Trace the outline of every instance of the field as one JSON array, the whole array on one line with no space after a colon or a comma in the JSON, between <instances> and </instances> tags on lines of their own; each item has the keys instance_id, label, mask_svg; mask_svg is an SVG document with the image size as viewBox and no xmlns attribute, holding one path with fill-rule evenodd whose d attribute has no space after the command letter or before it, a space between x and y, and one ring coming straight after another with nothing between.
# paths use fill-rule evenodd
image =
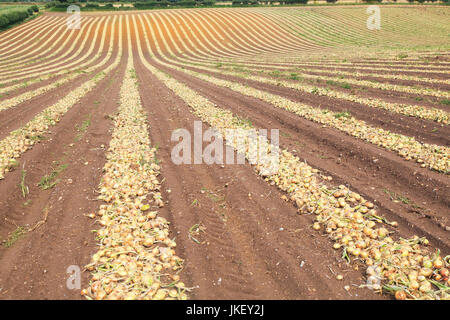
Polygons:
<instances>
[{"instance_id":1,"label":"field","mask_svg":"<svg viewBox=\"0 0 450 320\"><path fill-rule=\"evenodd\" d=\"M49 12L0 34L0 299L450 299L449 265L450 261L450 119L450 8L443 6L381 6L379 31L368 29L366 6L360 6L252 8L218 8L82 13L79 29L67 28L65 13ZM182 132L192 133L192 159L212 145L206 137L196 146L194 133L215 129L214 164L205 161L180 163L174 160L174 151ZM261 155L250 146L255 141L244 132L263 133L263 128L269 131L264 151L279 151L276 159ZM222 163L217 150L246 157L245 163ZM244 146L229 137L230 128L247 142ZM270 130L279 129L279 149Z\"/></svg>"},{"instance_id":2,"label":"field","mask_svg":"<svg viewBox=\"0 0 450 320\"><path fill-rule=\"evenodd\" d=\"M1 4L0 2L0 11L7 11L21 9L24 7L20 5Z\"/></svg>"}]
</instances>

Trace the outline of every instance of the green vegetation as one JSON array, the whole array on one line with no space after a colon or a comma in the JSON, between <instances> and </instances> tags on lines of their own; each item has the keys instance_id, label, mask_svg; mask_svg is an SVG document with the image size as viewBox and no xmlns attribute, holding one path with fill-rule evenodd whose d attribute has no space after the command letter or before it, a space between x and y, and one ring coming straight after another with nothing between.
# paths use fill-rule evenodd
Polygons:
<instances>
[{"instance_id":1,"label":"green vegetation","mask_svg":"<svg viewBox=\"0 0 450 320\"><path fill-rule=\"evenodd\" d=\"M346 111L342 111L344 112L337 113L334 115L336 119L344 118L346 119L351 118L351 116L350 112Z\"/></svg>"},{"instance_id":2,"label":"green vegetation","mask_svg":"<svg viewBox=\"0 0 450 320\"><path fill-rule=\"evenodd\" d=\"M59 181L57 178L59 174L67 168L67 164L64 164L59 166L55 169L49 174L44 176L40 181L38 185L43 190L47 190L53 188Z\"/></svg>"},{"instance_id":3,"label":"green vegetation","mask_svg":"<svg viewBox=\"0 0 450 320\"><path fill-rule=\"evenodd\" d=\"M19 166L19 162L17 160L13 159L11 159L6 167L9 171L13 171L15 169Z\"/></svg>"},{"instance_id":4,"label":"green vegetation","mask_svg":"<svg viewBox=\"0 0 450 320\"><path fill-rule=\"evenodd\" d=\"M16 241L17 241L26 234L27 231L25 227L21 226L19 226L12 232L6 241L4 241L3 245L5 248L9 248L13 246Z\"/></svg>"},{"instance_id":5,"label":"green vegetation","mask_svg":"<svg viewBox=\"0 0 450 320\"><path fill-rule=\"evenodd\" d=\"M226 5L216 5L216 0L155 0L125 1L98 0L94 2L89 2L85 0L64 0L60 1L52 1L45 4L46 8L52 11L66 11L69 6L73 4L78 5L81 11L97 11L95 10L105 11L142 10L146 10L177 7L178 8L211 7L223 7ZM236 7L259 6L296 6L300 5L317 6L328 6L333 5L339 0L328 0L324 3L308 3L308 0L232 0L231 5ZM359 3L355 2L351 2L339 3L339 5L353 5ZM365 2L372 2L381 3L383 0L362 0ZM443 4L448 4L448 0L441 0ZM434 2L438 0L429 0L426 2ZM221 2L230 2L225 0L220 1ZM384 3L387 5L396 3Z\"/></svg>"},{"instance_id":6,"label":"green vegetation","mask_svg":"<svg viewBox=\"0 0 450 320\"><path fill-rule=\"evenodd\" d=\"M268 72L269 76L274 77L280 77L281 75L281 71L277 70L272 70L274 71L270 71L269 74Z\"/></svg>"},{"instance_id":7,"label":"green vegetation","mask_svg":"<svg viewBox=\"0 0 450 320\"><path fill-rule=\"evenodd\" d=\"M104 11L117 10L132 10L139 9L139 10L160 8L175 7L181 7L186 8L214 6L215 0L181 0L177 1L171 0L158 0L160 1L153 0L142 2L131 1L132 5L126 5L123 3L114 2L114 4L110 2L106 1L91 2L81 1L77 2L69 0L70 1L56 1L47 3L46 7L51 9L51 11L65 11L70 5L75 4L79 6L81 11L91 11L100 10Z\"/></svg>"},{"instance_id":8,"label":"green vegetation","mask_svg":"<svg viewBox=\"0 0 450 320\"><path fill-rule=\"evenodd\" d=\"M29 189L25 182L26 174L26 170L22 169L21 174L21 181L19 186L20 186L23 198L27 198L26 197L29 193Z\"/></svg>"},{"instance_id":9,"label":"green vegetation","mask_svg":"<svg viewBox=\"0 0 450 320\"><path fill-rule=\"evenodd\" d=\"M256 5L260 5L262 4L267 5L271 5L274 3L279 3L279 5L300 4L305 4L309 1L307 0L280 0L276 1L272 0L260 0L262 1L254 0L233 0L232 3L233 6L241 6Z\"/></svg>"},{"instance_id":10,"label":"green vegetation","mask_svg":"<svg viewBox=\"0 0 450 320\"><path fill-rule=\"evenodd\" d=\"M326 82L328 85L339 86L345 89L351 89L351 85L349 83L345 82L335 81L331 80L327 80Z\"/></svg>"},{"instance_id":11,"label":"green vegetation","mask_svg":"<svg viewBox=\"0 0 450 320\"><path fill-rule=\"evenodd\" d=\"M89 127L91 123L91 115L89 115L86 120L84 120L80 126L78 125L76 125L76 126L78 133L75 138L75 141L79 141L83 136Z\"/></svg>"},{"instance_id":12,"label":"green vegetation","mask_svg":"<svg viewBox=\"0 0 450 320\"><path fill-rule=\"evenodd\" d=\"M0 7L0 30L1 30L23 21L34 14L34 13L39 12L39 8L35 5L26 7L24 6L8 6Z\"/></svg>"},{"instance_id":13,"label":"green vegetation","mask_svg":"<svg viewBox=\"0 0 450 320\"><path fill-rule=\"evenodd\" d=\"M405 204L410 204L410 199L404 196L400 195L397 194L397 193L390 191L386 189L383 189L384 192L389 195L392 201L399 201Z\"/></svg>"}]
</instances>

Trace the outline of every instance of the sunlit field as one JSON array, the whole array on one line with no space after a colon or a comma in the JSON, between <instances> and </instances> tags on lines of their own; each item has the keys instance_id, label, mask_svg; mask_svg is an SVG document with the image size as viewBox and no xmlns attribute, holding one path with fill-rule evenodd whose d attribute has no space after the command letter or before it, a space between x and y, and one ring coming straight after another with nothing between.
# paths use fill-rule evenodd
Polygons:
<instances>
[{"instance_id":1,"label":"sunlit field","mask_svg":"<svg viewBox=\"0 0 450 320\"><path fill-rule=\"evenodd\" d=\"M381 5L367 12L368 5L336 6L223 7L118 11L46 12L0 33L0 299L156 299L252 299L450 299L449 265L450 81L450 10L446 5ZM0 5L0 13L17 7Z\"/></svg>"}]
</instances>

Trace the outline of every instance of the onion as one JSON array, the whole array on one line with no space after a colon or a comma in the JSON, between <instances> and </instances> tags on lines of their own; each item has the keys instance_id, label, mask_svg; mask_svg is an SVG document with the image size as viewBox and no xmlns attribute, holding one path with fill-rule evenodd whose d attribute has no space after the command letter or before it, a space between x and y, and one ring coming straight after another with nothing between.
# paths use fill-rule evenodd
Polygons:
<instances>
[{"instance_id":1,"label":"onion","mask_svg":"<svg viewBox=\"0 0 450 320\"><path fill-rule=\"evenodd\" d=\"M179 281L180 280L180 276L177 274L176 274L172 276L173 281Z\"/></svg>"},{"instance_id":2,"label":"onion","mask_svg":"<svg viewBox=\"0 0 450 320\"><path fill-rule=\"evenodd\" d=\"M395 292L395 298L398 300L405 300L406 298L406 294L403 290L399 290Z\"/></svg>"},{"instance_id":3,"label":"onion","mask_svg":"<svg viewBox=\"0 0 450 320\"><path fill-rule=\"evenodd\" d=\"M368 252L363 250L362 252L361 250L360 256L361 258L366 259L367 259L369 255Z\"/></svg>"},{"instance_id":4,"label":"onion","mask_svg":"<svg viewBox=\"0 0 450 320\"><path fill-rule=\"evenodd\" d=\"M428 269L432 268L433 264L432 263L429 259L425 260L425 258L423 262L423 267Z\"/></svg>"},{"instance_id":5,"label":"onion","mask_svg":"<svg viewBox=\"0 0 450 320\"><path fill-rule=\"evenodd\" d=\"M427 293L427 292L431 291L432 287L431 288L431 283L425 280L426 281L421 282L420 286L419 291L423 293Z\"/></svg>"},{"instance_id":6,"label":"onion","mask_svg":"<svg viewBox=\"0 0 450 320\"><path fill-rule=\"evenodd\" d=\"M449 270L447 268L442 268L440 271L440 275L441 273L442 277L447 278L449 277Z\"/></svg>"},{"instance_id":7,"label":"onion","mask_svg":"<svg viewBox=\"0 0 450 320\"><path fill-rule=\"evenodd\" d=\"M368 236L369 236L371 235L373 231L372 229L368 227L364 227L363 229L363 233Z\"/></svg>"},{"instance_id":8,"label":"onion","mask_svg":"<svg viewBox=\"0 0 450 320\"><path fill-rule=\"evenodd\" d=\"M411 271L408 275L409 280L416 280L418 276L418 272L416 271Z\"/></svg>"},{"instance_id":9,"label":"onion","mask_svg":"<svg viewBox=\"0 0 450 320\"><path fill-rule=\"evenodd\" d=\"M387 236L388 232L388 230L382 227L383 228L379 228L378 231L378 235L381 239Z\"/></svg>"},{"instance_id":10,"label":"onion","mask_svg":"<svg viewBox=\"0 0 450 320\"><path fill-rule=\"evenodd\" d=\"M409 288L412 290L417 290L419 288L419 284L416 280L412 280L411 282L410 280Z\"/></svg>"},{"instance_id":11,"label":"onion","mask_svg":"<svg viewBox=\"0 0 450 320\"><path fill-rule=\"evenodd\" d=\"M442 268L444 263L443 262L442 258L441 257L437 257L439 258L436 258L433 264L434 268L438 269Z\"/></svg>"}]
</instances>

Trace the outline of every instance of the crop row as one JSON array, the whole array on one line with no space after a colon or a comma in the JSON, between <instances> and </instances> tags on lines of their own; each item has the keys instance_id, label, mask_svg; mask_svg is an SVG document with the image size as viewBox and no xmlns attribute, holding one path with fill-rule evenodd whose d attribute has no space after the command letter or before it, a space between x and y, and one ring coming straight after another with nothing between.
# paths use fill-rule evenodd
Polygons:
<instances>
[{"instance_id":1,"label":"crop row","mask_svg":"<svg viewBox=\"0 0 450 320\"><path fill-rule=\"evenodd\" d=\"M159 217L156 209L164 206L162 199L158 177L160 168L156 159L156 148L151 147L148 135L148 125L147 116L142 107L138 87L132 54L130 53L120 93L120 106L113 120L114 125L100 189L99 199L105 202L97 213L102 229L96 231L100 246L99 251L93 255L92 261L86 268L92 272L92 280L89 287L80 292L89 299L124 299L128 300L141 299L187 299L185 284L181 282L178 273L182 268L183 261L175 255L175 241L169 238L169 224L166 219ZM128 47L131 51L131 43L128 19L127 18ZM146 198L151 194L151 199Z\"/></svg>"},{"instance_id":2,"label":"crop row","mask_svg":"<svg viewBox=\"0 0 450 320\"><path fill-rule=\"evenodd\" d=\"M86 68L83 68L96 60L103 54L102 50L104 45L106 33L104 31L99 50L88 60L77 66L77 70L72 71L69 69L61 71L58 74L62 74L70 72L72 73L68 76L64 77L47 85L38 88L34 90L28 91L13 98L0 102L0 111L13 107L23 102L56 88L77 78L82 74L89 74L102 67L109 61L113 52L113 41L114 29L113 29L107 54L101 61L94 65ZM82 60L90 55L94 48L95 38L89 50L80 60ZM51 76L45 76L33 81L29 81L32 83L36 83L45 79L49 79L57 74ZM16 88L25 87L20 84L12 87L0 89L0 93L6 89L10 90ZM95 37L97 37L97 33Z\"/></svg>"},{"instance_id":3,"label":"crop row","mask_svg":"<svg viewBox=\"0 0 450 320\"><path fill-rule=\"evenodd\" d=\"M214 60L214 63L217 63L217 59L212 57L221 56L221 59L223 59L224 52L216 50L212 51L210 48L212 42L206 42L208 37L203 33L201 33L201 29L194 25L191 27L195 28L195 33L201 35L201 40L205 40L205 42L208 46L203 45L202 41L199 40L196 45L192 43L189 38L190 35L185 30L181 28L181 32L183 32L184 36L183 38L189 41L189 46L195 48L196 52L193 54L191 54L190 60L195 61L201 62ZM239 44L245 43L248 45L252 39L247 38L243 39L234 32L231 28L225 31L219 25L218 32L222 32L214 38L219 38L223 36L224 32L227 32L229 36L231 35L230 41ZM151 20L153 16L160 16L160 22L156 22L157 26L161 25L164 26L167 31L170 32L170 29L167 28L166 23L170 24L171 28L178 32L173 23L172 23L174 19L171 13L163 13L150 16ZM388 75L380 74L379 76L383 77L392 78L402 78L406 80L421 80L429 82L445 82L445 80L433 79L403 75ZM192 20L187 22L181 15L175 22L178 24L182 23L184 25L189 22L193 24ZM280 66L278 62L277 65L273 65L272 67L276 67L278 69L286 68L293 69L292 64L289 64L289 66ZM262 45L266 49L271 47L269 43L264 42ZM247 57L244 63L247 66L252 65ZM340 71L344 74L339 75L344 75L355 74L350 72ZM399 90L408 91L407 89L400 87L394 87ZM194 34L194 30L189 26L189 30L193 36ZM327 70L313 69L319 72L328 72ZM399 71L407 71L410 69L393 69ZM195 21L198 25L202 26L202 21ZM317 65L310 65L308 67L323 66L319 64ZM172 43L176 48L178 43L174 42ZM239 51L242 57L244 50ZM164 17L171 17L167 18L167 22L164 21ZM260 64L252 64L259 67L262 65ZM437 92L436 95L442 95L442 93ZM201 56L205 56L207 58L202 59ZM221 45L220 40L217 45ZM256 50L260 48L260 47L252 49ZM184 46L186 50L189 47ZM335 70L332 72L340 72L336 70ZM235 62L237 60L229 60ZM261 37L262 40L266 38ZM243 33L242 36L246 36ZM266 63L265 66L269 66ZM310 68L308 71L312 71ZM390 68L385 70L391 70ZM209 27L210 25L205 26ZM243 28L246 26L242 26Z\"/></svg>"},{"instance_id":4,"label":"crop row","mask_svg":"<svg viewBox=\"0 0 450 320\"><path fill-rule=\"evenodd\" d=\"M183 39L188 40L188 45L183 45L183 49L190 54L189 60L201 62L209 61L210 57L217 55L217 52L213 52L209 47L203 45L203 44L200 40L196 46L190 39L189 35L184 29L180 29L183 34ZM376 76L391 79L397 79L422 81L433 83L447 83L448 80L433 79L427 78L404 75L376 74ZM336 70L331 71L318 69L309 69L305 71L310 71L322 73L328 73L332 72L340 76L355 75L353 76L375 75L371 73L362 73L348 72ZM160 22L156 22L158 29L160 24L168 31L169 31L165 23L170 24L171 29L178 31L174 26L173 21L174 20L170 13L163 13L160 18ZM243 39L234 33L233 29L230 28L230 29L226 32L234 37L229 38L231 42L235 38L241 43L248 43L250 39ZM253 66L260 68L262 64L251 64L247 58L244 64L246 67ZM285 66L273 65L272 68L281 69L285 68L288 69L292 69L292 66ZM189 46L195 48L196 52L194 53L189 50ZM179 49L177 42L173 42L172 45ZM165 22L164 16L171 17L171 19L167 19L167 22ZM208 57L204 59L198 58L202 56ZM149 17L153 20L152 16L160 16L157 14ZM225 31L221 28L222 35ZM179 24L180 20L176 20L177 24ZM182 20L183 24L185 24L186 20ZM263 66L267 67L270 66L266 64ZM244 54L244 50L242 50L241 54ZM206 37L203 34L202 39ZM217 64L217 60L213 63ZM402 91L402 88L398 89Z\"/></svg>"},{"instance_id":5,"label":"crop row","mask_svg":"<svg viewBox=\"0 0 450 320\"><path fill-rule=\"evenodd\" d=\"M19 63L22 65L27 65L31 59L31 61L36 60L40 56L46 56L46 52L51 52L51 55L55 55L53 48L62 39L68 40L66 34L70 31L63 23L59 22L59 23L46 27L40 28L38 33L29 39L21 39L21 41L16 42L13 52L4 56L5 60L0 63L2 73L7 70L13 69ZM70 30L71 35L75 30ZM40 41L40 39L47 39L44 41ZM58 49L61 50L62 46Z\"/></svg>"},{"instance_id":6,"label":"crop row","mask_svg":"<svg viewBox=\"0 0 450 320\"><path fill-rule=\"evenodd\" d=\"M25 30L33 30L40 27L41 26L43 22L47 21L48 19L47 17L41 16L40 18L34 19L34 20L30 22L5 31L0 34L0 40L4 43L6 47L2 47L2 50L7 47L6 45L9 44L13 43L17 38L22 37L24 29Z\"/></svg>"},{"instance_id":7,"label":"crop row","mask_svg":"<svg viewBox=\"0 0 450 320\"><path fill-rule=\"evenodd\" d=\"M26 50L30 45L34 45L36 40L37 39L44 34L49 30L62 23L62 19L53 17L37 19L36 18L35 23L28 24L24 24L22 29L20 29L20 33L11 39L2 41L4 44L0 51L0 57L4 57L13 55L15 51L22 50ZM19 43L18 40L22 40Z\"/></svg>"},{"instance_id":8,"label":"crop row","mask_svg":"<svg viewBox=\"0 0 450 320\"><path fill-rule=\"evenodd\" d=\"M205 59L218 57L239 57L244 55L243 48L250 51L246 52L246 56L252 56L260 52L276 53L280 51L294 53L298 48L292 48L286 49L288 43L268 43L264 40L266 35L262 35L256 39L247 33L254 31L255 26L250 24L246 23L244 19L236 20L229 14L224 15L224 18L228 19L233 26L242 27L238 31L231 27L226 30L226 26L222 26L223 22L217 23L214 27L209 24L207 26L203 18L196 18L181 12L167 12L162 13L156 13L148 16L152 19L161 19L156 24L158 28L161 24L165 25L165 20L174 27L172 23L175 22L187 36L188 40L201 32L204 36L201 38L206 45L201 42L196 41L196 44L206 51L203 55ZM239 37L238 32L243 39L239 42L234 40ZM216 47L216 50L210 50L210 47ZM242 30L249 30L245 32Z\"/></svg>"},{"instance_id":9,"label":"crop row","mask_svg":"<svg viewBox=\"0 0 450 320\"><path fill-rule=\"evenodd\" d=\"M81 62L85 58L88 56L84 55L76 60L69 63L67 62L79 56L85 48L87 42L89 38L87 36L83 37L84 32L79 32L77 38L71 45L69 49L65 51L62 55L58 56L58 62L49 61L45 63L39 64L35 66L31 66L23 69L18 72L11 72L3 74L2 76L0 84L3 84L28 78L37 76L43 73L48 73L66 69ZM85 24L84 27L88 28L87 33L88 35L93 28L94 24ZM79 39L83 39L81 43L77 43ZM91 43L91 47L94 47L95 43ZM76 52L72 51L76 49ZM9 75L12 78L8 78Z\"/></svg>"},{"instance_id":10,"label":"crop row","mask_svg":"<svg viewBox=\"0 0 450 320\"><path fill-rule=\"evenodd\" d=\"M40 141L47 132L51 126L55 126L60 120L62 116L84 96L95 87L100 80L101 80L119 64L122 53L122 48L119 44L119 51L117 56L113 63L102 71L98 73L92 78L73 90L68 94L53 105L42 111L24 126L10 133L7 137L0 141L0 179L3 179L6 173L14 169L17 165L17 159L25 152L33 147L33 145Z\"/></svg>"},{"instance_id":11,"label":"crop row","mask_svg":"<svg viewBox=\"0 0 450 320\"><path fill-rule=\"evenodd\" d=\"M338 65L332 66L328 64L319 63L315 64L308 63L302 62L285 62L287 63L278 62L275 64L272 62L275 61L275 55L271 60L267 61L266 59L249 59L247 62L263 63L279 67L298 68L334 68L331 70L340 69L349 69L357 71L362 70L371 72L378 71L389 72L393 72L424 73L432 75L435 74L439 75L448 73L448 70L442 70L442 68L437 69L417 68L408 67L406 68L399 68L395 67L393 68L373 66L367 67L362 66L344 65ZM242 63L246 63L246 60L242 59L226 60L226 62L235 63L237 62Z\"/></svg>"},{"instance_id":12,"label":"crop row","mask_svg":"<svg viewBox=\"0 0 450 320\"><path fill-rule=\"evenodd\" d=\"M252 32L257 30L253 29L257 23L261 23L260 19L254 23L249 25L242 24L243 19L239 21L234 20L233 22L238 28L235 33L230 27L225 34L222 27L221 29L219 24L216 25L214 31L221 35L215 37L211 37L211 39L216 40L224 37L225 36L231 40L226 42L226 46L230 46L230 42L234 40L229 36L236 38L236 32L241 32L241 36L246 36L246 42L239 42L248 46L249 43L253 43L254 46L257 41L262 41L262 48L268 52L271 52L272 47L279 50L274 51L279 55L283 50L280 51L280 48L274 46L276 45L274 41L273 36L265 34L257 39L250 38L241 30L248 30ZM212 29L210 24L206 26L204 21L202 21L203 18L196 17L190 18L188 13L183 13L177 12L173 14L181 20L183 26L187 23L191 24L187 27L193 32L201 32L198 30L204 30L208 33L208 29ZM220 53L223 55L224 54L225 44L221 44L224 42L219 41L218 44L222 48ZM285 46L280 47L283 49L292 42L286 42L286 41L281 43ZM385 68L385 70L389 70L406 71L405 69L393 69ZM161 16L172 16L172 13L162 13ZM227 13L227 17L231 19L234 13L230 12L231 13ZM246 15L246 19L251 21L250 16L252 15ZM281 37L284 35L281 33L277 33L277 36ZM274 33L278 32L276 27L273 32ZM213 59L215 57L210 55L209 59ZM206 17L211 18L212 14L210 14ZM437 70L429 70L431 71L444 72ZM423 69L423 71L427 71L430 69ZM258 33L265 31L263 29L262 31L258 31ZM189 20L187 22L184 16ZM429 67L427 64L423 67ZM220 12L218 9L215 13ZM252 19L256 19L253 16ZM197 25L199 26L197 29ZM298 41L298 37L296 40ZM291 62L288 64L292 64Z\"/></svg>"},{"instance_id":13,"label":"crop row","mask_svg":"<svg viewBox=\"0 0 450 320\"><path fill-rule=\"evenodd\" d=\"M379 82L371 80L361 80L349 78L348 77L344 78L338 76L318 75L313 75L302 72L294 74L296 78L297 77L301 80L317 81L319 80L330 81L334 83L345 84L349 84L388 91L393 91L412 94L413 95L425 95L448 99L450 96L449 92L445 91L438 90L430 88L422 88L414 86L401 85L386 83ZM260 68L250 68L263 74L265 70ZM274 73L274 71L265 71L269 75L278 75L278 73ZM250 71L252 70L240 69L240 71ZM227 68L233 68L231 65Z\"/></svg>"},{"instance_id":14,"label":"crop row","mask_svg":"<svg viewBox=\"0 0 450 320\"><path fill-rule=\"evenodd\" d=\"M301 71L303 76L306 72L324 74L331 74L340 78L347 77L371 77L388 79L397 80L401 80L423 82L441 84L450 84L450 80L446 79L438 79L428 78L420 76L412 76L404 74L386 74L366 72L355 72L357 71L350 72L335 70L312 69L310 68L292 68L286 67L286 70L291 70L292 72ZM261 68L261 65L248 64L245 66L250 67ZM278 66L277 68L271 67L271 69L276 70L281 70Z\"/></svg>"},{"instance_id":15,"label":"crop row","mask_svg":"<svg viewBox=\"0 0 450 320\"><path fill-rule=\"evenodd\" d=\"M328 15L324 15L314 11L309 11L301 12L297 15L284 11L275 13L261 11L262 14L276 21L281 21L280 25L285 28L289 27L289 31L299 36L309 39L311 42L330 47L345 44L349 45L356 44L362 44L367 45L372 43L381 35L372 33L371 36L368 36L369 32L361 22L361 24L353 22L354 20L348 20L345 26L342 22L345 15L337 19L334 19Z\"/></svg>"},{"instance_id":16,"label":"crop row","mask_svg":"<svg viewBox=\"0 0 450 320\"><path fill-rule=\"evenodd\" d=\"M278 107L294 113L307 119L331 127L355 137L392 151L396 151L400 156L407 160L413 159L423 167L427 167L433 170L440 172L448 173L450 166L450 152L448 147L429 144L423 144L411 137L390 132L390 131L368 125L365 121L359 120L348 114L344 114L321 109L306 104L295 102L278 95L272 94L236 83L185 69L164 62L155 57L158 62L172 69L180 71L218 86L225 87L242 94L256 98ZM159 55L164 56L157 42L155 42ZM155 38L155 32L151 27L152 38ZM166 60L171 61L171 59L165 57Z\"/></svg>"},{"instance_id":17,"label":"crop row","mask_svg":"<svg viewBox=\"0 0 450 320\"><path fill-rule=\"evenodd\" d=\"M260 53L264 52L277 54L284 53L294 54L308 47L300 38L292 36L281 30L278 25L273 23L266 19L262 19L258 16L246 15L241 15L235 20L233 16L237 13L232 11L222 15L223 20L217 23L215 30L220 36L215 39L216 45L225 49L232 42L242 47L253 49ZM207 30L204 25L203 21L200 20L201 14L194 17L189 22L194 29L196 34L201 34L203 30ZM234 50L233 54L237 56L242 56L242 49ZM221 37L226 37L230 40L226 43L216 40ZM184 20L183 15L188 16L180 12L176 18ZM237 41L238 33L245 39ZM231 29L231 24L235 29Z\"/></svg>"},{"instance_id":18,"label":"crop row","mask_svg":"<svg viewBox=\"0 0 450 320\"><path fill-rule=\"evenodd\" d=\"M439 123L448 124L450 120L449 114L444 110L436 108L423 107L418 105L406 104L387 102L381 99L375 98L367 98L361 97L355 94L315 86L306 84L278 79L272 79L262 76L248 74L245 69L238 68L238 72L234 71L227 71L224 69L234 69L233 67L229 68L221 66L217 69L204 67L204 63L201 68L206 71L215 72L219 72L224 75L228 75L258 82L289 88L304 92L353 102L375 108L380 108L392 112L408 116L435 121ZM448 97L448 94L439 91L443 97ZM343 83L354 83L350 80L346 79ZM328 77L318 77L316 78L326 80ZM191 64L193 66L197 66L200 64ZM184 65L190 64L185 61ZM309 76L301 76L306 78Z\"/></svg>"},{"instance_id":19,"label":"crop row","mask_svg":"<svg viewBox=\"0 0 450 320\"><path fill-rule=\"evenodd\" d=\"M324 226L331 239L335 242L333 246L336 250L342 250L343 256L349 260L359 258L369 266L368 271L374 281L371 287L377 290L383 289L377 280L381 280L384 289L394 293L397 299L425 299L448 298L448 290L444 289L448 285L448 262L439 255L426 247L427 239L417 237L407 240L394 240L387 229L378 224L387 221L379 216L371 203L358 194L343 186L337 188L326 186L318 170L311 167L287 150L281 150L279 157L279 169L277 173L268 175L265 166L259 163L253 168L269 183L276 186L287 193L288 197L298 208L301 213L314 213L317 221L312 228L319 230ZM249 159L253 157L247 145L238 144L235 139L227 139L227 129L243 129L239 133L252 128L251 124L244 122L229 111L219 108L207 99L165 73L160 71L145 60L139 44L138 51L145 67L171 90L188 104L194 114L217 130L227 143ZM276 149L273 145L268 145L268 154ZM147 48L151 50L150 45L146 36ZM396 222L389 222L394 227ZM244 140L249 136L243 136Z\"/></svg>"},{"instance_id":20,"label":"crop row","mask_svg":"<svg viewBox=\"0 0 450 320\"><path fill-rule=\"evenodd\" d=\"M47 73L45 74L37 73L33 75L40 75L36 78L28 79L22 83L18 83L11 85L6 87L0 88L0 95L7 95L15 90L26 87L33 84L53 78L57 76L64 75L68 73L75 73L83 72L82 70L88 66L95 61L102 54L106 38L106 32L104 32L101 41L100 46L95 56L86 61L82 62L84 59L90 55L94 48L94 42L92 42L90 47L87 53L69 65L65 68L56 72ZM116 18L114 18L111 29L111 33L109 41L109 47L106 56L98 65L103 65L111 56L113 52L114 36ZM86 70L90 70L93 68L89 67ZM3 102L0 106L3 106L5 102ZM70 68L73 64L75 67ZM70 75L69 78L73 78ZM14 81L18 82L18 80Z\"/></svg>"},{"instance_id":21,"label":"crop row","mask_svg":"<svg viewBox=\"0 0 450 320\"><path fill-rule=\"evenodd\" d=\"M77 47L80 43L81 37L86 37L89 35L84 33L86 27L95 24L90 21L84 23L84 28L80 29L77 36L75 38L76 30L74 29L70 30L65 25L61 25L57 30L50 30L52 36L38 46L34 47L31 46L21 51L13 53L14 58L8 58L8 64L0 68L2 76L16 73L19 65L20 65L20 71L24 71L28 70L34 66L39 66L45 62L54 64L57 59L63 60L68 55L70 51ZM99 33L99 28L105 24L100 20L94 33L95 35ZM53 39L56 35L60 35L57 39ZM68 48L65 46L72 45ZM59 31L64 30L64 33Z\"/></svg>"},{"instance_id":22,"label":"crop row","mask_svg":"<svg viewBox=\"0 0 450 320\"><path fill-rule=\"evenodd\" d=\"M248 10L273 20L288 32L310 40L311 42L330 47L357 46L359 50L354 50L357 57L361 52L361 47L368 46L372 48L377 45L378 53L380 48L386 47L390 50L383 54L383 58L390 56L389 51L395 54L394 48L404 48L408 42L432 45L441 44L445 47L445 36L448 31L448 25L442 17L442 11L438 8L427 10L425 19L424 12L417 8L381 8L382 20L382 28L375 32L366 27L367 16L364 7L344 8L333 8L320 7L307 10L292 10L281 8L277 11L260 9Z\"/></svg>"}]
</instances>

